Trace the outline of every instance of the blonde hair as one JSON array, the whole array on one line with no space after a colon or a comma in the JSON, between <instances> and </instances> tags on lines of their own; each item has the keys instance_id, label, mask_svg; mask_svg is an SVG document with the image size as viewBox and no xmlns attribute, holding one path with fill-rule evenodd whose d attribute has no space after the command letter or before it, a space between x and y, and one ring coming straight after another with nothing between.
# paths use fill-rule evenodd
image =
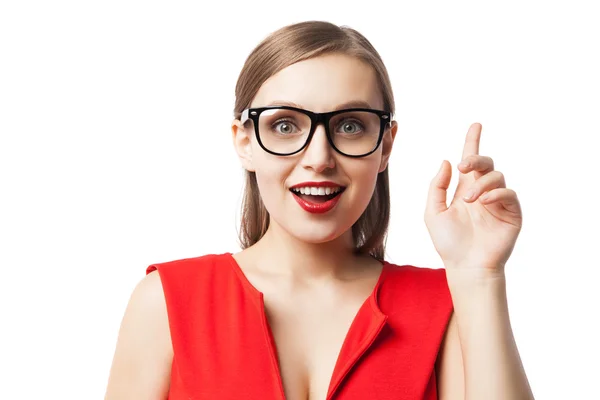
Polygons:
<instances>
[{"instance_id":1,"label":"blonde hair","mask_svg":"<svg viewBox=\"0 0 600 400\"><path fill-rule=\"evenodd\" d=\"M250 53L239 75L235 89L234 118L240 119L242 111L250 106L253 99L264 82L279 71L295 63L329 53L340 53L357 58L371 66L375 72L383 98L384 110L394 114L395 106L390 80L385 66L379 54L367 39L357 31L346 26L339 26L323 21L307 21L286 26L270 34ZM383 261L390 213L390 205L388 167L383 172L379 173L373 195L366 209L352 227L352 232L356 253L367 254ZM245 170L245 187L242 201L239 237L240 246L244 249L258 242L266 232L270 222L270 217L261 199L255 173Z\"/></svg>"}]
</instances>

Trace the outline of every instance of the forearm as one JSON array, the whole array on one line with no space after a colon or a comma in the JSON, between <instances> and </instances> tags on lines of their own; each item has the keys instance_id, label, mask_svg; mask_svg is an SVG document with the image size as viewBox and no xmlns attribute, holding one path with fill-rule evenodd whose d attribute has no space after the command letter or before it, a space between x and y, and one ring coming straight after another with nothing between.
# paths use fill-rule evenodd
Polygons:
<instances>
[{"instance_id":1,"label":"forearm","mask_svg":"<svg viewBox=\"0 0 600 400\"><path fill-rule=\"evenodd\" d=\"M458 328L465 374L465 400L531 400L533 396L518 351L510 324L506 291L506 280L504 275L486 279L474 279L449 273L448 282L452 297Z\"/></svg>"}]
</instances>

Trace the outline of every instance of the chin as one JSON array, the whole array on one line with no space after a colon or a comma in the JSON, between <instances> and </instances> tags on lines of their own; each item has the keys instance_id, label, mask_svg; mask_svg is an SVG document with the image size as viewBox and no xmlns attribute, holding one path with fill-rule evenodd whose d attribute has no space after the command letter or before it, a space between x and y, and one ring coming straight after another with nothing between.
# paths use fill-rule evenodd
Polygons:
<instances>
[{"instance_id":1,"label":"chin","mask_svg":"<svg viewBox=\"0 0 600 400\"><path fill-rule=\"evenodd\" d=\"M285 225L281 225L290 235L303 242L316 244L330 242L342 236L346 231L352 227L352 224L345 226L346 224L342 226L339 221L312 221L310 220L294 221L288 218ZM290 227L290 222L292 223Z\"/></svg>"},{"instance_id":2,"label":"chin","mask_svg":"<svg viewBox=\"0 0 600 400\"><path fill-rule=\"evenodd\" d=\"M331 231L331 232L316 231L310 232L312 231L304 231L302 232L293 232L294 236L303 241L303 242L316 244L329 242L334 240L340 237L344 232Z\"/></svg>"}]
</instances>

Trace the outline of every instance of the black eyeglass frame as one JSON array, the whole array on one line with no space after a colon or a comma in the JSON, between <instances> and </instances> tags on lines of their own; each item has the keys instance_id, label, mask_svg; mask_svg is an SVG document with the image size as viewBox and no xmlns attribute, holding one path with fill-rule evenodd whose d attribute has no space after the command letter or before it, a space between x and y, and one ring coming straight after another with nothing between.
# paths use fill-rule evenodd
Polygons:
<instances>
[{"instance_id":1,"label":"black eyeglass frame","mask_svg":"<svg viewBox=\"0 0 600 400\"><path fill-rule=\"evenodd\" d=\"M344 109L323 113L318 113L290 106L270 106L266 107L249 108L244 110L241 115L240 121L243 126L250 118L253 122L257 140L262 149L271 154L279 156L288 156L296 154L306 148L313 136L318 124L323 123L325 128L327 139L332 148L337 152L345 156L355 158L359 158L367 156L376 151L379 147L386 129L386 125L390 124L391 128L392 115L391 112L380 110L365 108L354 108ZM305 143L296 151L289 153L279 153L271 151L264 146L260 138L259 127L259 118L261 113L267 110L273 109L285 109L300 112L308 116L311 120L311 127ZM380 130L376 145L370 152L360 155L351 155L343 152L334 145L329 128L329 121L333 116L350 111L355 111L370 112L379 116L380 120Z\"/></svg>"}]
</instances>

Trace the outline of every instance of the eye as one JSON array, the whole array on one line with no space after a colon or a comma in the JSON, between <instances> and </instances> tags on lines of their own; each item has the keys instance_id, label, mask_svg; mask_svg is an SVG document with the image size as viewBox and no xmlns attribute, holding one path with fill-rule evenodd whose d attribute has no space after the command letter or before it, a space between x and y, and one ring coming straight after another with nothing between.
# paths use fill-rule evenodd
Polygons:
<instances>
[{"instance_id":1,"label":"eye","mask_svg":"<svg viewBox=\"0 0 600 400\"><path fill-rule=\"evenodd\" d=\"M354 135L363 131L364 130L364 126L359 122L355 120L344 120L337 126L341 129L341 133L346 134Z\"/></svg>"},{"instance_id":2,"label":"eye","mask_svg":"<svg viewBox=\"0 0 600 400\"><path fill-rule=\"evenodd\" d=\"M284 135L293 134L297 128L291 121L287 120L279 120L272 125L272 130L273 128L276 132Z\"/></svg>"}]
</instances>

